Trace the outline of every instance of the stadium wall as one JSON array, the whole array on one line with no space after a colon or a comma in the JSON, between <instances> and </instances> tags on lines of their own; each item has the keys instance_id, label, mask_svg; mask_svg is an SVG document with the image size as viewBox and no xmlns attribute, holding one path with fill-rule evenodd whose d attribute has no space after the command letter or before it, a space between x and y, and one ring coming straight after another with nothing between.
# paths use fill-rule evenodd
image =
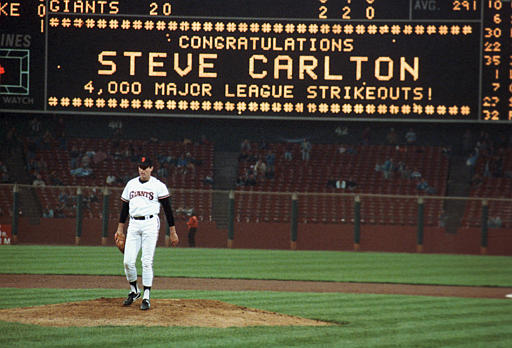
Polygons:
<instances>
[{"instance_id":1,"label":"stadium wall","mask_svg":"<svg viewBox=\"0 0 512 348\"><path fill-rule=\"evenodd\" d=\"M377 225L361 225L360 251L391 252L416 252L417 229L413 226ZM352 224L335 225L331 224L298 224L297 250L328 250L349 251L354 250L354 233ZM235 226L233 248L267 249L290 249L290 225L285 223L253 223L237 222ZM39 224L32 224L28 218L19 218L18 243L26 244L71 245L75 243L75 219L41 219ZM424 234L423 253L480 254L481 228L462 228L455 234L444 233L444 229L436 227L425 227ZM196 246L208 248L225 248L227 244L227 230L217 228L215 222L201 222L196 238ZM502 229L489 229L487 255L512 255L512 230ZM84 219L80 245L101 245L102 221L98 219ZM187 247L187 229L184 221L177 221L177 229L181 240L180 247ZM109 231L107 245L113 246L113 235L118 222L112 219L109 223ZM158 245L163 246L165 242L164 223L162 225ZM1 223L10 223L5 219L1 219Z\"/></svg>"}]
</instances>

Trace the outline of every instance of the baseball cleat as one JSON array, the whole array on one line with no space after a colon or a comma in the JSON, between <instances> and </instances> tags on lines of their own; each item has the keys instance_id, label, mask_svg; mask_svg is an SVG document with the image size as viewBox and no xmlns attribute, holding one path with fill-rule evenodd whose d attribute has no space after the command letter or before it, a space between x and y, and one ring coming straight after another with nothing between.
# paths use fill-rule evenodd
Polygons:
<instances>
[{"instance_id":1,"label":"baseball cleat","mask_svg":"<svg viewBox=\"0 0 512 348\"><path fill-rule=\"evenodd\" d=\"M124 302L123 304L124 306L128 306L130 305L136 300L141 297L141 293L140 292L134 293L136 292L130 292L127 298Z\"/></svg>"},{"instance_id":2,"label":"baseball cleat","mask_svg":"<svg viewBox=\"0 0 512 348\"><path fill-rule=\"evenodd\" d=\"M150 307L150 303L149 299L144 299L142 302L140 309L143 310L148 310Z\"/></svg>"}]
</instances>

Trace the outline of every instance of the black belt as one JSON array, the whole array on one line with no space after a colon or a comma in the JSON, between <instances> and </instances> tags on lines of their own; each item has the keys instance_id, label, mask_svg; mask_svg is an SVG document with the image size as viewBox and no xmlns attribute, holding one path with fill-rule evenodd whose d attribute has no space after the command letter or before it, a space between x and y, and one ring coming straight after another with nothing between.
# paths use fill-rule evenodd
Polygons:
<instances>
[{"instance_id":1,"label":"black belt","mask_svg":"<svg viewBox=\"0 0 512 348\"><path fill-rule=\"evenodd\" d=\"M148 215L150 216L133 216L130 218L137 220L145 220L153 218L153 215Z\"/></svg>"}]
</instances>

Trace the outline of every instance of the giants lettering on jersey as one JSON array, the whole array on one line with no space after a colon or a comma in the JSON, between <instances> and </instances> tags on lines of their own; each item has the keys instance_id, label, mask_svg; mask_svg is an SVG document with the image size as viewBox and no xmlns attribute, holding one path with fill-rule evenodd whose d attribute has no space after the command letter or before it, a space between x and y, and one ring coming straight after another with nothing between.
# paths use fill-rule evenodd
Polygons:
<instances>
[{"instance_id":1,"label":"giants lettering on jersey","mask_svg":"<svg viewBox=\"0 0 512 348\"><path fill-rule=\"evenodd\" d=\"M154 194L153 192L139 191L130 191L129 195L130 199L134 198L139 196L147 198L151 200L153 200L154 196Z\"/></svg>"}]
</instances>

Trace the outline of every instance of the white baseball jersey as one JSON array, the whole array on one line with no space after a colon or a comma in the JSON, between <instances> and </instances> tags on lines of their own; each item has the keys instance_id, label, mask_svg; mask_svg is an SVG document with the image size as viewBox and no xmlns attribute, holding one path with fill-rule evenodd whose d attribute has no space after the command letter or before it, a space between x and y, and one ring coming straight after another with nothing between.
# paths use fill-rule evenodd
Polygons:
<instances>
[{"instance_id":1,"label":"white baseball jersey","mask_svg":"<svg viewBox=\"0 0 512 348\"><path fill-rule=\"evenodd\" d=\"M141 182L139 177L131 179L126 185L121 196L122 201L129 202L129 216L139 216L158 215L160 211L160 206L159 199L165 198L169 197L169 192L165 184L156 178L151 176L149 180L145 182Z\"/></svg>"}]
</instances>

